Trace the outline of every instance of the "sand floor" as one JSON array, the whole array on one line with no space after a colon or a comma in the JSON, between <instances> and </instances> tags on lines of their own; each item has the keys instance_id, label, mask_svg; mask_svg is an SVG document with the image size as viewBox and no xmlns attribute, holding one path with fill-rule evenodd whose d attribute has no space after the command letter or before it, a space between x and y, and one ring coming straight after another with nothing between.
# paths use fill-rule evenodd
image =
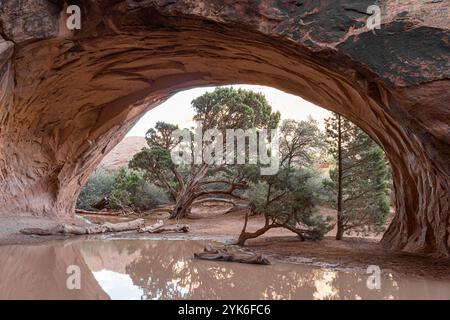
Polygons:
<instances>
[{"instance_id":1,"label":"sand floor","mask_svg":"<svg viewBox=\"0 0 450 320\"><path fill-rule=\"evenodd\" d=\"M337 269L365 269L370 265L378 265L383 271L429 278L450 279L450 259L442 259L385 250L379 243L380 235L372 235L367 238L356 237L352 235L340 241L334 240L333 229L322 241L299 241L296 235L285 229L274 229L259 238L248 241L247 246L251 249L282 260L297 263L320 265ZM188 224L190 228L190 233L180 236L186 239L201 237L223 241L233 242L238 237L244 222L245 209L241 208L225 213L228 209L226 205L206 204L193 208L191 218L178 220L179 224ZM50 226L61 221L44 220L30 217L14 217L0 219L0 245L28 243L38 243L57 240L66 237L56 236L47 237L33 236L26 236L19 233L20 229L33 226ZM85 215L77 219L76 223L100 223L105 221L116 222L136 219L140 215L118 216L103 216ZM149 214L141 215L146 221L147 225L152 224L161 218L171 225L178 222L171 220L167 220L168 214L163 207ZM250 216L247 231L254 231L263 225L263 216ZM114 234L115 237L133 237L138 238L146 235L133 232ZM324 215L333 215L334 211L328 208L320 207L320 212Z\"/></svg>"}]
</instances>

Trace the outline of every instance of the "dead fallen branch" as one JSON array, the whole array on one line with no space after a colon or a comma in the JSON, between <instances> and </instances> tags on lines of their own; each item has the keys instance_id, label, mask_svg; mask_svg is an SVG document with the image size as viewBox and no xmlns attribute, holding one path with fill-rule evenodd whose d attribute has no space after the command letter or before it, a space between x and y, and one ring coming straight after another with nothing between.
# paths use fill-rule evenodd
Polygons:
<instances>
[{"instance_id":1,"label":"dead fallen branch","mask_svg":"<svg viewBox=\"0 0 450 320\"><path fill-rule=\"evenodd\" d=\"M189 226L187 225L167 225L165 226L162 220L158 220L155 224L141 228L139 232L145 233L143 232L152 233L170 233L168 232L177 233L185 233L189 231Z\"/></svg>"},{"instance_id":2,"label":"dead fallen branch","mask_svg":"<svg viewBox=\"0 0 450 320\"><path fill-rule=\"evenodd\" d=\"M185 225L176 226L174 225L175 226L170 226L162 227L150 232L151 233L185 233L189 232L189 226Z\"/></svg>"},{"instance_id":3,"label":"dead fallen branch","mask_svg":"<svg viewBox=\"0 0 450 320\"><path fill-rule=\"evenodd\" d=\"M139 229L139 232L151 232L163 226L164 224L163 220L158 220L155 224L143 227L144 228Z\"/></svg>"},{"instance_id":4,"label":"dead fallen branch","mask_svg":"<svg viewBox=\"0 0 450 320\"><path fill-rule=\"evenodd\" d=\"M253 264L270 265L270 262L267 258L260 254L249 252L236 251L232 251L227 248L215 248L210 245L207 245L202 253L194 253L194 257L198 259L209 260L221 261L234 262Z\"/></svg>"},{"instance_id":5,"label":"dead fallen branch","mask_svg":"<svg viewBox=\"0 0 450 320\"><path fill-rule=\"evenodd\" d=\"M88 225L84 226L69 224L60 224L52 228L28 228L20 230L21 234L34 235L76 235L97 234L113 232L118 232L138 230L144 227L145 223L143 219L137 219L132 221L117 223L105 223L97 225Z\"/></svg>"},{"instance_id":6,"label":"dead fallen branch","mask_svg":"<svg viewBox=\"0 0 450 320\"><path fill-rule=\"evenodd\" d=\"M116 212L110 211L95 211L87 210L77 209L76 208L75 213L79 214L90 215L103 215L114 216L119 215L122 213L120 212L114 211Z\"/></svg>"}]
</instances>

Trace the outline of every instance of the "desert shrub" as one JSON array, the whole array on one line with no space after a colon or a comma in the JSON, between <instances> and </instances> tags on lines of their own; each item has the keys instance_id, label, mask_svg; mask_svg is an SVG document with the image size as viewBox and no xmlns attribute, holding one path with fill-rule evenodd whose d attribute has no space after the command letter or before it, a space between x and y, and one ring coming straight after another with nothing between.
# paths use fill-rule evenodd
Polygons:
<instances>
[{"instance_id":1,"label":"desert shrub","mask_svg":"<svg viewBox=\"0 0 450 320\"><path fill-rule=\"evenodd\" d=\"M168 202L168 198L165 192L158 187L146 181L141 173L131 171L121 168L116 175L115 181L110 194L109 201L111 208L125 211L142 212L151 209L160 204Z\"/></svg>"},{"instance_id":2,"label":"desert shrub","mask_svg":"<svg viewBox=\"0 0 450 320\"><path fill-rule=\"evenodd\" d=\"M330 219L325 219L315 214L314 209L317 200L309 182L311 175L308 170L300 169L283 169L273 176L267 176L255 183L251 183L247 195L250 202L249 206L251 211L256 214L261 214L265 216L265 225L259 230L253 233L245 232L246 223L237 243L244 244L247 239L253 238L258 236L272 228L282 227L290 230L298 234L302 239L319 240L331 229Z\"/></svg>"},{"instance_id":3,"label":"desert shrub","mask_svg":"<svg viewBox=\"0 0 450 320\"><path fill-rule=\"evenodd\" d=\"M306 183L308 188L314 195L316 205L324 205L329 206L334 199L328 189L324 185L325 181L328 176L328 172L325 173L315 169L316 168L306 168L309 175L309 178Z\"/></svg>"},{"instance_id":4,"label":"desert shrub","mask_svg":"<svg viewBox=\"0 0 450 320\"><path fill-rule=\"evenodd\" d=\"M82 189L77 200L76 207L80 209L89 210L93 209L90 205L98 200L98 199L109 196L112 190L115 181L116 173L112 173L102 170L98 169L92 174Z\"/></svg>"}]
</instances>

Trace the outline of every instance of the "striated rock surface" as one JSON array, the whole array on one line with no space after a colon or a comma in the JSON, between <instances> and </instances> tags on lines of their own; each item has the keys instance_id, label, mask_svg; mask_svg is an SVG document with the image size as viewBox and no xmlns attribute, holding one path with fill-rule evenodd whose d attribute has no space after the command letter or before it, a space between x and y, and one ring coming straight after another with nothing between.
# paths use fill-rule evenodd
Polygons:
<instances>
[{"instance_id":1,"label":"striated rock surface","mask_svg":"<svg viewBox=\"0 0 450 320\"><path fill-rule=\"evenodd\" d=\"M400 0L376 2L382 10L381 29L372 31L366 28L367 10L374 0L343 0L303 1L273 0L245 1L217 0L87 0L69 1L81 8L82 28L71 31L66 28L67 2L55 0L2 0L0 7L0 215L72 216L74 212L74 204L80 188L105 154L115 146L143 113L181 90L198 86L243 83L267 85L298 95L318 105L346 116L370 134L385 150L392 164L397 200L396 216L384 237L383 244L392 249L450 256L450 58L449 1Z\"/></svg>"}]
</instances>

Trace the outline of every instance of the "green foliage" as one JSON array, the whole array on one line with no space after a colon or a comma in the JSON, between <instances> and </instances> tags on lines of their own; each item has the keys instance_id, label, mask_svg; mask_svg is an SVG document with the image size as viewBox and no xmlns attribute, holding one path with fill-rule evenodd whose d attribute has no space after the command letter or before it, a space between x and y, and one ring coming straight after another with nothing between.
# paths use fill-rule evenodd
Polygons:
<instances>
[{"instance_id":1,"label":"green foliage","mask_svg":"<svg viewBox=\"0 0 450 320\"><path fill-rule=\"evenodd\" d=\"M115 182L110 195L109 201L112 209L118 209L126 211L141 212L151 209L160 204L167 202L167 195L159 188L150 184L143 178L142 174L131 171L129 172L123 168L121 168L116 177Z\"/></svg>"},{"instance_id":2,"label":"green foliage","mask_svg":"<svg viewBox=\"0 0 450 320\"><path fill-rule=\"evenodd\" d=\"M263 177L257 182L251 184L248 193L248 197L250 201L250 209L257 214L262 214L269 218L275 223L286 224L294 228L303 227L310 231L306 236L313 240L321 239L330 229L329 219L324 219L320 216L314 214L314 208L317 200L310 183L311 175L309 171L301 169L284 168L277 175L271 176Z\"/></svg>"},{"instance_id":3,"label":"green foliage","mask_svg":"<svg viewBox=\"0 0 450 320\"><path fill-rule=\"evenodd\" d=\"M322 172L317 170L308 168L307 170L310 172L310 178L308 181L308 186L310 189L314 194L316 200L316 204L319 205L329 205L329 192L326 188L325 190L323 182L324 181L325 173Z\"/></svg>"},{"instance_id":4,"label":"green foliage","mask_svg":"<svg viewBox=\"0 0 450 320\"><path fill-rule=\"evenodd\" d=\"M186 145L179 140L174 139L172 133L179 128L172 124L158 122L155 127L148 130L146 137L148 146L135 155L129 163L129 167L142 173L145 179L164 189L175 200L176 204L172 217L179 217L187 215L194 200L198 197L210 194L233 195L246 186L244 172L238 165L216 164L210 164L174 165L170 154L172 150L180 151L180 147L186 154L193 155L194 147L200 148L199 153L204 156L206 143L199 146L193 141ZM234 129L263 128L267 129L276 128L281 115L277 112L273 112L270 105L262 94L247 90L219 87L212 92L206 93L192 101L192 106L196 112L193 119L200 123L203 129L216 129L224 134L226 129ZM194 132L185 129L187 134L194 138ZM226 139L222 147L226 148Z\"/></svg>"},{"instance_id":5,"label":"green foliage","mask_svg":"<svg viewBox=\"0 0 450 320\"><path fill-rule=\"evenodd\" d=\"M139 171L141 171L145 173L147 179L152 179L157 180L161 171L165 171L169 173L175 167L170 155L169 150L157 146L150 148L144 148L139 152L134 155L132 159L128 164L129 168Z\"/></svg>"},{"instance_id":6,"label":"green foliage","mask_svg":"<svg viewBox=\"0 0 450 320\"><path fill-rule=\"evenodd\" d=\"M128 164L129 168L140 172L142 176L145 180L154 182L155 185L167 191L172 198L176 199L176 190L178 186L178 182L175 177L180 173L176 171L175 166L171 158L169 150L158 146L154 146L150 148L144 148L133 156L132 160Z\"/></svg>"},{"instance_id":7,"label":"green foliage","mask_svg":"<svg viewBox=\"0 0 450 320\"><path fill-rule=\"evenodd\" d=\"M201 122L204 128L215 128L221 130L228 128L238 128L244 130L250 128L276 128L280 119L280 112L272 112L272 108L263 94L248 90L225 87L218 87L212 92L208 92L197 98L192 101L192 106L195 112L194 120Z\"/></svg>"},{"instance_id":8,"label":"green foliage","mask_svg":"<svg viewBox=\"0 0 450 320\"><path fill-rule=\"evenodd\" d=\"M367 231L379 232L383 230L389 211L389 180L390 170L383 151L367 134L349 121L341 117L341 130L342 142L341 146L342 168L342 220L345 231L352 229L357 232L363 233ZM338 119L336 115L326 120L327 133L330 149L330 153L337 164L330 169L330 179L324 181L324 186L333 196L332 204L337 206L338 188L338 124Z\"/></svg>"},{"instance_id":9,"label":"green foliage","mask_svg":"<svg viewBox=\"0 0 450 320\"><path fill-rule=\"evenodd\" d=\"M250 203L250 209L255 214L264 214L266 222L264 227L255 233L247 233L244 229L240 237L239 243L244 244L246 239L256 236L273 227L284 227L300 235L303 239L320 240L332 227L330 223L331 218L323 218L315 213L315 205L321 198L322 189L320 183L320 174L310 168L320 157L324 152L323 136L316 121L309 119L305 121L286 120L282 124L279 132L280 146L280 170L273 176L262 176L257 165L246 165L241 167L250 183L250 187L247 193Z\"/></svg>"},{"instance_id":10,"label":"green foliage","mask_svg":"<svg viewBox=\"0 0 450 320\"><path fill-rule=\"evenodd\" d=\"M156 122L155 128L151 128L147 131L146 135L146 139L147 143L150 147L158 147L166 150L170 150L177 145L178 141L174 140L172 136L173 131L178 129L177 125L170 124L163 122Z\"/></svg>"},{"instance_id":11,"label":"green foliage","mask_svg":"<svg viewBox=\"0 0 450 320\"><path fill-rule=\"evenodd\" d=\"M86 183L82 189L77 200L76 207L80 209L87 210L91 210L93 209L90 205L95 202L99 199L104 197L108 197L113 187L115 179L115 174L111 173L101 170L95 170Z\"/></svg>"},{"instance_id":12,"label":"green foliage","mask_svg":"<svg viewBox=\"0 0 450 320\"><path fill-rule=\"evenodd\" d=\"M288 119L283 122L280 128L280 146L281 162L285 167L289 167L293 166L298 167L310 167L319 162L324 154L326 146L324 136L318 126L318 122L310 117L308 120L300 121L292 120Z\"/></svg>"}]
</instances>

